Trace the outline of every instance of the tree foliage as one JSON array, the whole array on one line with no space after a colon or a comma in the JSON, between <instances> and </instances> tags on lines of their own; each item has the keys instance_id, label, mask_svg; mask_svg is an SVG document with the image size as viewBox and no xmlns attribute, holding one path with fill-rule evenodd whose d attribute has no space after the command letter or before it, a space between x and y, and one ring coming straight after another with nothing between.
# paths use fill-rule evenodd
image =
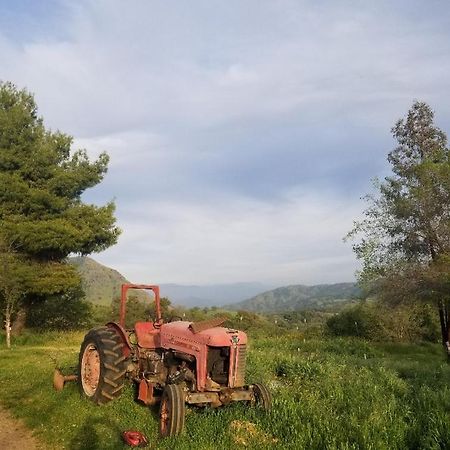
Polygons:
<instances>
[{"instance_id":1,"label":"tree foliage","mask_svg":"<svg viewBox=\"0 0 450 450\"><path fill-rule=\"evenodd\" d=\"M17 250L32 257L48 261L60 261L71 253L86 254L103 250L115 243L119 233L113 214L114 206L113 202L101 207L82 203L81 196L84 191L100 182L107 170L108 156L103 152L96 161L90 162L85 150L71 151L72 138L58 131L54 132L45 129L42 118L37 116L37 107L31 94L24 90L19 90L10 83L0 84L0 218L2 226L2 234L7 241L12 243Z\"/></svg>"},{"instance_id":2,"label":"tree foliage","mask_svg":"<svg viewBox=\"0 0 450 450\"><path fill-rule=\"evenodd\" d=\"M17 309L24 297L34 277L33 267L28 261L12 250L11 246L6 244L3 240L0 239L0 295L1 315L3 319L6 333L6 345L9 349L11 345L11 327L12 321L17 313Z\"/></svg>"},{"instance_id":3,"label":"tree foliage","mask_svg":"<svg viewBox=\"0 0 450 450\"><path fill-rule=\"evenodd\" d=\"M26 318L26 325L28 327L40 330L64 330L85 329L90 327L92 323L93 309L92 304L84 301L84 294L80 285L71 289L60 295L55 295L47 296L43 299L33 299L29 305Z\"/></svg>"},{"instance_id":4,"label":"tree foliage","mask_svg":"<svg viewBox=\"0 0 450 450\"><path fill-rule=\"evenodd\" d=\"M72 138L63 133L46 129L42 120L37 113L37 107L33 95L25 90L20 90L10 83L0 83L0 240L8 250L5 254L16 261L16 269L11 272L11 277L17 281L16 286L20 286L20 298L33 296L42 297L70 292L80 281L74 268L65 263L65 258L70 254L87 254L104 250L116 242L120 231L115 225L113 201L102 207L83 203L81 197L85 190L99 183L107 171L108 157L104 152L94 162L90 161L85 150L72 151ZM21 280L19 267L33 267L34 274L25 285Z\"/></svg>"},{"instance_id":5,"label":"tree foliage","mask_svg":"<svg viewBox=\"0 0 450 450\"><path fill-rule=\"evenodd\" d=\"M375 341L405 342L424 341L437 342L439 338L439 326L435 312L428 304L418 304L414 306L397 306L393 309L390 305L366 302L361 302L360 304L349 307L338 313L328 318L325 324L325 331L331 336L352 336Z\"/></svg>"},{"instance_id":6,"label":"tree foliage","mask_svg":"<svg viewBox=\"0 0 450 450\"><path fill-rule=\"evenodd\" d=\"M443 308L450 299L449 283L450 231L450 152L448 147L446 134L434 124L434 113L426 103L415 101L405 119L400 119L392 129L392 134L399 145L387 155L393 173L382 181L375 180L375 185L377 193L366 197L369 207L364 211L364 219L356 223L348 238L361 238L353 247L356 254L363 264L360 279L365 285L376 289L385 299L395 302L416 299L437 301ZM444 315L449 316L445 310Z\"/></svg>"},{"instance_id":7,"label":"tree foliage","mask_svg":"<svg viewBox=\"0 0 450 450\"><path fill-rule=\"evenodd\" d=\"M362 277L372 280L378 276L385 276L393 267L402 266L405 262L416 265L428 265L450 253L450 157L446 135L433 124L434 113L426 103L415 102L405 119L400 119L392 130L393 135L399 145L387 155L393 173L382 182L376 181L378 196L366 196L370 206L366 209L364 220L357 222L350 236L361 233L365 236L354 247L356 254L363 262Z\"/></svg>"},{"instance_id":8,"label":"tree foliage","mask_svg":"<svg viewBox=\"0 0 450 450\"><path fill-rule=\"evenodd\" d=\"M147 321L155 321L156 319L155 301L149 297L144 302L138 298L135 294L129 294L126 303L126 318L125 316L126 327L133 328L136 322ZM168 321L172 315L171 311L173 310L170 299L161 296L160 301L161 314L164 320ZM115 297L112 301L108 320L118 321L120 313L120 305L121 301L120 297Z\"/></svg>"}]
</instances>

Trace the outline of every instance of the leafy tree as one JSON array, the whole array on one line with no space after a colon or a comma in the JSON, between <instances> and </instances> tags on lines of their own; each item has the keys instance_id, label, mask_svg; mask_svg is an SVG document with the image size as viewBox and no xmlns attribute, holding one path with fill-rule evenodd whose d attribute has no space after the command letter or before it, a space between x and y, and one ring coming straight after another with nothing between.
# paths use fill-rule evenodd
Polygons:
<instances>
[{"instance_id":1,"label":"leafy tree","mask_svg":"<svg viewBox=\"0 0 450 450\"><path fill-rule=\"evenodd\" d=\"M126 308L126 315L125 320L127 328L132 328L137 321L152 321L156 320L156 315L155 302L150 297L143 302L135 295L129 294L127 299ZM160 297L160 304L162 317L165 321L169 320L171 316L171 303L169 299L165 297ZM120 297L115 297L111 304L110 320L117 321L119 320L120 312L120 304L121 300Z\"/></svg>"},{"instance_id":2,"label":"leafy tree","mask_svg":"<svg viewBox=\"0 0 450 450\"><path fill-rule=\"evenodd\" d=\"M108 156L103 152L96 161L91 162L84 150L72 151L72 138L58 131L54 132L45 128L42 120L37 113L37 107L33 96L25 90L20 90L10 83L0 83L0 239L10 255L15 255L17 280L21 279L19 265L33 265L38 276L34 276L24 289L25 284L16 283L15 305L26 298L62 294L71 290L79 281L76 271L64 261L69 254L87 254L104 250L116 242L120 231L115 225L113 201L101 207L81 202L81 196L85 190L99 183L107 171ZM1 291L1 301L5 302L5 292Z\"/></svg>"},{"instance_id":3,"label":"leafy tree","mask_svg":"<svg viewBox=\"0 0 450 450\"><path fill-rule=\"evenodd\" d=\"M449 282L450 230L450 154L445 133L434 124L434 113L426 103L415 101L405 119L400 119L391 130L399 145L387 155L393 173L382 181L375 180L377 194L367 196L368 207L363 220L356 222L348 238L363 237L353 247L358 258L362 260L363 268L359 275L360 281L379 292L384 299L397 303L413 299L430 300L439 305L444 343L448 341L449 305L450 297Z\"/></svg>"},{"instance_id":4,"label":"leafy tree","mask_svg":"<svg viewBox=\"0 0 450 450\"><path fill-rule=\"evenodd\" d=\"M137 321L150 321L149 315L147 310L148 306L139 300L136 295L129 294L127 299L126 306L126 311L125 324L127 328L132 328ZM111 304L110 320L115 321L119 321L120 311L120 305L121 301L120 297L115 297Z\"/></svg>"},{"instance_id":5,"label":"leafy tree","mask_svg":"<svg viewBox=\"0 0 450 450\"><path fill-rule=\"evenodd\" d=\"M166 321L170 319L173 316L180 314L174 311L170 300L166 297L160 297L160 306L162 318ZM151 304L146 304L146 317L151 317L154 321L156 318L156 309L155 302L151 300Z\"/></svg>"},{"instance_id":6,"label":"leafy tree","mask_svg":"<svg viewBox=\"0 0 450 450\"><path fill-rule=\"evenodd\" d=\"M0 303L2 307L6 337L6 344L7 348L11 348L11 325L16 313L19 305L22 300L34 274L31 266L22 258L11 249L11 246L7 246L4 242L0 241Z\"/></svg>"},{"instance_id":7,"label":"leafy tree","mask_svg":"<svg viewBox=\"0 0 450 450\"><path fill-rule=\"evenodd\" d=\"M193 322L205 320L207 319L207 315L205 313L200 307L196 306L192 308L191 308L186 311L186 314L185 319Z\"/></svg>"},{"instance_id":8,"label":"leafy tree","mask_svg":"<svg viewBox=\"0 0 450 450\"><path fill-rule=\"evenodd\" d=\"M93 320L93 307L91 303L84 301L84 293L79 285L61 295L56 295L48 296L44 299L35 300L30 303L26 319L26 325L31 328L56 330L85 329L91 327Z\"/></svg>"}]
</instances>

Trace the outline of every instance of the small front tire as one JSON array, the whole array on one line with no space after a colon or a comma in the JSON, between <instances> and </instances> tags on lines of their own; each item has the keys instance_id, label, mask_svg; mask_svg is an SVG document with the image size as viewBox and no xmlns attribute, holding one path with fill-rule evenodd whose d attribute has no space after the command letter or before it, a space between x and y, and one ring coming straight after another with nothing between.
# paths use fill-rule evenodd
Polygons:
<instances>
[{"instance_id":1,"label":"small front tire","mask_svg":"<svg viewBox=\"0 0 450 450\"><path fill-rule=\"evenodd\" d=\"M272 397L270 392L264 383L257 383L252 385L253 392L254 398L254 403L259 406L266 411L270 411L272 407Z\"/></svg>"},{"instance_id":2,"label":"small front tire","mask_svg":"<svg viewBox=\"0 0 450 450\"><path fill-rule=\"evenodd\" d=\"M164 389L161 400L159 414L160 423L159 424L159 432L162 437L174 436L179 435L183 431L185 418L185 393L179 385L167 385Z\"/></svg>"}]
</instances>

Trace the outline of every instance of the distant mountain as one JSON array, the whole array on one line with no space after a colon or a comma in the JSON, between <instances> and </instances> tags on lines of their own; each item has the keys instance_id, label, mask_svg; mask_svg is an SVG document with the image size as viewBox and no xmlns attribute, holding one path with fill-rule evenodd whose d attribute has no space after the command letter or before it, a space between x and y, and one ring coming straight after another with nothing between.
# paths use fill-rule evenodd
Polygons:
<instances>
[{"instance_id":1,"label":"distant mountain","mask_svg":"<svg viewBox=\"0 0 450 450\"><path fill-rule=\"evenodd\" d=\"M360 294L360 290L355 283L338 283L336 284L327 284L310 286L300 285L295 285L277 288L260 294L241 302L227 305L226 308L236 310L241 309L256 312L267 313L282 312L309 309L320 309L357 298Z\"/></svg>"},{"instance_id":2,"label":"distant mountain","mask_svg":"<svg viewBox=\"0 0 450 450\"><path fill-rule=\"evenodd\" d=\"M271 288L273 286L257 283L236 283L232 284L219 284L203 286L170 284L160 284L160 292L162 297L167 297L171 300L172 304L189 307L197 306L201 307L219 305L241 301ZM102 305L110 305L113 298L120 296L120 288L122 284L130 282L124 276L117 271L101 264L88 257L69 258L69 262L75 266L80 274L86 295L86 299L92 303ZM137 291L138 297L144 301L148 298L142 291Z\"/></svg>"},{"instance_id":3,"label":"distant mountain","mask_svg":"<svg viewBox=\"0 0 450 450\"><path fill-rule=\"evenodd\" d=\"M272 288L272 286L260 283L244 283L218 284L214 284L202 286L194 285L161 284L161 295L169 298L173 304L189 307L198 306L204 307L207 306L218 306L226 303L230 304L241 301L246 298L248 298Z\"/></svg>"},{"instance_id":4,"label":"distant mountain","mask_svg":"<svg viewBox=\"0 0 450 450\"><path fill-rule=\"evenodd\" d=\"M174 305L189 307L197 306L204 307L227 305L228 309L239 310L237 309L266 313L318 308L322 308L356 298L361 293L355 283L344 283L312 286L296 285L269 290L271 286L258 283L231 283L229 284L214 284L203 286L194 285L160 284L161 296L169 298ZM127 279L117 271L103 265L88 257L76 257L69 260L77 269L81 276L87 300L94 304L103 305L110 305L113 298L120 297L120 288L123 283L128 283ZM141 291L136 291L136 294L141 301L148 301L147 294Z\"/></svg>"},{"instance_id":5,"label":"distant mountain","mask_svg":"<svg viewBox=\"0 0 450 450\"><path fill-rule=\"evenodd\" d=\"M88 257L75 257L69 259L69 263L73 264L77 269L82 279L82 283L86 296L86 300L94 304L103 305L110 305L114 298L120 297L121 293L121 285L129 282L124 276L117 271L101 264ZM135 295L142 301L148 299L147 295L141 291L137 291Z\"/></svg>"}]
</instances>

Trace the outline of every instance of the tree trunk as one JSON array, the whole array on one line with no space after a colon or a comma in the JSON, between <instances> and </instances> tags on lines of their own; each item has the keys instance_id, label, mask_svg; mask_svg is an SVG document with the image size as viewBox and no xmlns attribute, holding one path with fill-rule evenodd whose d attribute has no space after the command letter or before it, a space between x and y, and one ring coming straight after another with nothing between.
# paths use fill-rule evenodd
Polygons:
<instances>
[{"instance_id":1,"label":"tree trunk","mask_svg":"<svg viewBox=\"0 0 450 450\"><path fill-rule=\"evenodd\" d=\"M449 325L448 321L449 317L449 313L447 305L441 299L438 304L439 314L441 329L442 343L449 353L450 355L449 334Z\"/></svg>"},{"instance_id":2,"label":"tree trunk","mask_svg":"<svg viewBox=\"0 0 450 450\"><path fill-rule=\"evenodd\" d=\"M11 347L11 315L9 307L7 307L5 314L5 321L6 341L6 345L9 350Z\"/></svg>"},{"instance_id":3,"label":"tree trunk","mask_svg":"<svg viewBox=\"0 0 450 450\"><path fill-rule=\"evenodd\" d=\"M15 316L15 318L11 325L11 335L16 336L20 335L25 326L26 320L26 309L24 308L20 308Z\"/></svg>"}]
</instances>

